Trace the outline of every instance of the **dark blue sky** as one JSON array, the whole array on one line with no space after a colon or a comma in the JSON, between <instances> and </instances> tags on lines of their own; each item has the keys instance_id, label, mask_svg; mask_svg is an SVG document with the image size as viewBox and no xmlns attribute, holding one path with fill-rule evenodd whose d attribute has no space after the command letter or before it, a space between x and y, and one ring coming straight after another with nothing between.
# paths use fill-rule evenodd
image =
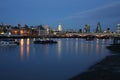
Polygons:
<instances>
[{"instance_id":1,"label":"dark blue sky","mask_svg":"<svg viewBox=\"0 0 120 80\"><path fill-rule=\"evenodd\" d=\"M116 29L116 24L119 23L120 23L120 0L0 0L0 22L13 25L17 25L19 23L23 25L25 24L32 25L47 24L52 27L57 27L58 24L61 23L65 29L76 29L83 28L85 24L90 24L92 29L94 29L95 28L98 21L100 21L103 29L105 29L108 27L109 27L114 30Z\"/></svg>"}]
</instances>

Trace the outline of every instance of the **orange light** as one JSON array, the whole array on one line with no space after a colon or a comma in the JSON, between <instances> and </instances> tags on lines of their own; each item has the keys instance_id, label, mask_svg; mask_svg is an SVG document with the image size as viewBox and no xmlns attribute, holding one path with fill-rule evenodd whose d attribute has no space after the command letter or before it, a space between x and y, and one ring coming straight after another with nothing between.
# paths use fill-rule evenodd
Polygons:
<instances>
[{"instance_id":1,"label":"orange light","mask_svg":"<svg viewBox=\"0 0 120 80\"><path fill-rule=\"evenodd\" d=\"M30 39L28 37L27 42L27 49L26 47L27 51L27 56L29 59L29 57L30 45L29 47L30 43Z\"/></svg>"},{"instance_id":2,"label":"orange light","mask_svg":"<svg viewBox=\"0 0 120 80\"><path fill-rule=\"evenodd\" d=\"M24 40L22 38L20 41L20 51L21 59L23 59L24 53Z\"/></svg>"},{"instance_id":3,"label":"orange light","mask_svg":"<svg viewBox=\"0 0 120 80\"><path fill-rule=\"evenodd\" d=\"M24 40L22 38L20 41L20 45L23 46L24 44Z\"/></svg>"},{"instance_id":4,"label":"orange light","mask_svg":"<svg viewBox=\"0 0 120 80\"><path fill-rule=\"evenodd\" d=\"M23 34L23 30L20 30L20 34Z\"/></svg>"},{"instance_id":5,"label":"orange light","mask_svg":"<svg viewBox=\"0 0 120 80\"><path fill-rule=\"evenodd\" d=\"M17 31L15 29L14 33L17 34Z\"/></svg>"},{"instance_id":6,"label":"orange light","mask_svg":"<svg viewBox=\"0 0 120 80\"><path fill-rule=\"evenodd\" d=\"M27 41L27 45L31 44L30 43L30 39L28 37Z\"/></svg>"}]
</instances>

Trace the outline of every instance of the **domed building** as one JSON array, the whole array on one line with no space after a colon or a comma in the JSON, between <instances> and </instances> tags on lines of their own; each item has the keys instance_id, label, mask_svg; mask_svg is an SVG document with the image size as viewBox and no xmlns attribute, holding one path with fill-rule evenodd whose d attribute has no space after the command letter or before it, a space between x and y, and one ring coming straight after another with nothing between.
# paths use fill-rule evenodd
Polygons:
<instances>
[{"instance_id":1,"label":"domed building","mask_svg":"<svg viewBox=\"0 0 120 80\"><path fill-rule=\"evenodd\" d=\"M63 28L61 24L59 24L58 27L58 31L63 31Z\"/></svg>"}]
</instances>

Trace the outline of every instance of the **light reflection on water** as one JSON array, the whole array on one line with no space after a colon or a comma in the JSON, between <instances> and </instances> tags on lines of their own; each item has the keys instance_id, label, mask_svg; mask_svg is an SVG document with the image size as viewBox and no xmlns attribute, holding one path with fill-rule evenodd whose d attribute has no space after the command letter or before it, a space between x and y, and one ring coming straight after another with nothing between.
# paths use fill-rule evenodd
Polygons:
<instances>
[{"instance_id":1,"label":"light reflection on water","mask_svg":"<svg viewBox=\"0 0 120 80\"><path fill-rule=\"evenodd\" d=\"M28 37L27 42L27 56L29 59L29 55L30 47L30 39Z\"/></svg>"},{"instance_id":2,"label":"light reflection on water","mask_svg":"<svg viewBox=\"0 0 120 80\"><path fill-rule=\"evenodd\" d=\"M24 51L24 39L21 39L20 42L20 52L21 58L23 61Z\"/></svg>"},{"instance_id":3,"label":"light reflection on water","mask_svg":"<svg viewBox=\"0 0 120 80\"><path fill-rule=\"evenodd\" d=\"M27 39L20 39L20 56L22 61L24 61L24 60L26 56L28 60L29 59L30 49L30 39L29 38Z\"/></svg>"},{"instance_id":4,"label":"light reflection on water","mask_svg":"<svg viewBox=\"0 0 120 80\"><path fill-rule=\"evenodd\" d=\"M58 45L57 50L58 48L58 54L57 52L59 59L61 57L62 45L60 38L58 41Z\"/></svg>"},{"instance_id":5,"label":"light reflection on water","mask_svg":"<svg viewBox=\"0 0 120 80\"><path fill-rule=\"evenodd\" d=\"M112 43L112 40L98 39L96 39L93 41L87 41L83 39L80 39L76 38L74 39L54 39L59 42L56 44L48 44L42 45L44 44L33 44L32 39L20 39L20 45L16 47L0 47L0 80L8 80L8 78L14 80L56 80L65 80L69 78L78 74L79 73L84 71L88 68L93 64L98 61L102 59L107 55L109 55L110 51L106 49L106 45L108 45ZM6 76L8 77L5 77Z\"/></svg>"}]
</instances>

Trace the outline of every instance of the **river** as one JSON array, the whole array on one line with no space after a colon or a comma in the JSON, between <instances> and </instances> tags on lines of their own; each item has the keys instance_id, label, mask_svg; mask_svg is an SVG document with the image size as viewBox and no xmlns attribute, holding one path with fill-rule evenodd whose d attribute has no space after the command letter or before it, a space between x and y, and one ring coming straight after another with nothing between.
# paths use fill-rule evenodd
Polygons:
<instances>
[{"instance_id":1,"label":"river","mask_svg":"<svg viewBox=\"0 0 120 80\"><path fill-rule=\"evenodd\" d=\"M87 41L83 39L77 38L66 38L61 39L53 38L59 43L55 44L34 44L32 39L19 39L20 45L18 46L8 46L0 47L0 80L66 80L76 75L85 71L91 66L97 62L98 62L104 58L108 55L110 55L109 49L108 51L106 48L106 46L112 43L112 40L110 39L96 39L92 41Z\"/></svg>"}]
</instances>

